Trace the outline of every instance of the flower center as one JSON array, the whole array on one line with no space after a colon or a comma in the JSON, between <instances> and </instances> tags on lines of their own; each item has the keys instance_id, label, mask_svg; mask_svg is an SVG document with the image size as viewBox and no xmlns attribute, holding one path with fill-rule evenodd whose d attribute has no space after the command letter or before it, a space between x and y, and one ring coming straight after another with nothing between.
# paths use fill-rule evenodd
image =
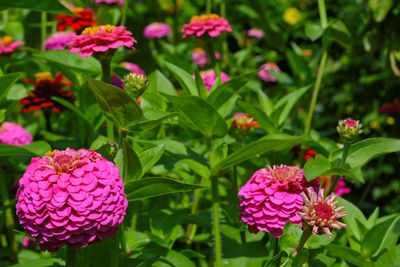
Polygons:
<instances>
[{"instance_id":1,"label":"flower center","mask_svg":"<svg viewBox=\"0 0 400 267\"><path fill-rule=\"evenodd\" d=\"M0 39L0 47L1 45L6 46L13 42L13 38L10 36L7 35L1 38Z\"/></svg>"},{"instance_id":2,"label":"flower center","mask_svg":"<svg viewBox=\"0 0 400 267\"><path fill-rule=\"evenodd\" d=\"M79 12L84 11L84 8L80 7L76 7L76 8L69 9L71 10L71 12L75 13L75 14Z\"/></svg>"},{"instance_id":3,"label":"flower center","mask_svg":"<svg viewBox=\"0 0 400 267\"><path fill-rule=\"evenodd\" d=\"M35 76L37 81L48 80L52 80L52 74L49 72L38 72L40 73L36 73Z\"/></svg>"},{"instance_id":4,"label":"flower center","mask_svg":"<svg viewBox=\"0 0 400 267\"><path fill-rule=\"evenodd\" d=\"M205 14L198 16L194 16L191 18L191 22L193 21L204 20L202 21L207 20L215 20L220 18L219 15L215 14Z\"/></svg>"},{"instance_id":5,"label":"flower center","mask_svg":"<svg viewBox=\"0 0 400 267\"><path fill-rule=\"evenodd\" d=\"M194 53L198 54L202 54L204 51L204 49L200 48L194 48L193 52L194 50Z\"/></svg>"},{"instance_id":6,"label":"flower center","mask_svg":"<svg viewBox=\"0 0 400 267\"><path fill-rule=\"evenodd\" d=\"M318 218L324 219L326 220L330 220L334 214L333 210L331 206L324 202L318 202L314 207Z\"/></svg>"},{"instance_id":7,"label":"flower center","mask_svg":"<svg viewBox=\"0 0 400 267\"><path fill-rule=\"evenodd\" d=\"M47 167L54 170L55 172L59 174L66 173L70 173L78 167L79 167L85 164L85 163L81 161L81 154L79 153L73 154L75 155L70 154L69 148L65 151L58 151L56 150L47 152L46 154L48 162L44 165Z\"/></svg>"},{"instance_id":8,"label":"flower center","mask_svg":"<svg viewBox=\"0 0 400 267\"><path fill-rule=\"evenodd\" d=\"M294 169L290 167L283 168L281 167L273 167L275 168L271 170L271 175L277 180L281 182L285 182L289 180L294 180L297 176L300 170Z\"/></svg>"},{"instance_id":9,"label":"flower center","mask_svg":"<svg viewBox=\"0 0 400 267\"><path fill-rule=\"evenodd\" d=\"M82 34L90 34L92 35L98 32L104 31L110 33L111 33L114 28L116 28L116 26L108 24L107 25L97 26L89 27L85 28Z\"/></svg>"},{"instance_id":10,"label":"flower center","mask_svg":"<svg viewBox=\"0 0 400 267\"><path fill-rule=\"evenodd\" d=\"M346 126L351 127L356 127L357 126L357 122L353 120L345 120L344 123Z\"/></svg>"},{"instance_id":11,"label":"flower center","mask_svg":"<svg viewBox=\"0 0 400 267\"><path fill-rule=\"evenodd\" d=\"M266 64L268 65L272 68L276 67L278 65L276 63L272 62L267 62Z\"/></svg>"}]
</instances>

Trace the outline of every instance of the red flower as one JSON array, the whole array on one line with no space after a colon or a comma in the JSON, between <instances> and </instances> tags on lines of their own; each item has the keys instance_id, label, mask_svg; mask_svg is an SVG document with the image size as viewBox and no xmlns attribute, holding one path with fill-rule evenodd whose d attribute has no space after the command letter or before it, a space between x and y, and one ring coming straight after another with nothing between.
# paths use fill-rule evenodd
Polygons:
<instances>
[{"instance_id":1,"label":"red flower","mask_svg":"<svg viewBox=\"0 0 400 267\"><path fill-rule=\"evenodd\" d=\"M78 31L82 29L83 28L92 26L96 24L95 18L95 14L92 10L88 9L78 8L74 8L70 10L75 14L79 16L79 17L64 15L57 15L56 18L57 26L59 31L64 31L67 27L71 27L73 30Z\"/></svg>"},{"instance_id":2,"label":"red flower","mask_svg":"<svg viewBox=\"0 0 400 267\"><path fill-rule=\"evenodd\" d=\"M303 161L306 161L310 159L310 158L314 158L317 154L318 153L314 150L310 149L306 149L306 150L303 157ZM292 150L297 158L298 157L299 157L301 153L301 147L299 146L295 146Z\"/></svg>"},{"instance_id":3,"label":"red flower","mask_svg":"<svg viewBox=\"0 0 400 267\"><path fill-rule=\"evenodd\" d=\"M52 100L51 97L55 96L63 98L71 102L73 99L72 91L68 90L62 90L66 86L71 86L72 82L68 81L59 71L53 80L51 73L47 72L36 73L36 81L29 79L24 79L24 82L29 83L35 86L34 91L29 94L25 98L21 99L20 103L24 105L21 111L23 112L41 109L46 108L50 108L54 111L59 112L65 108L62 105Z\"/></svg>"}]
</instances>

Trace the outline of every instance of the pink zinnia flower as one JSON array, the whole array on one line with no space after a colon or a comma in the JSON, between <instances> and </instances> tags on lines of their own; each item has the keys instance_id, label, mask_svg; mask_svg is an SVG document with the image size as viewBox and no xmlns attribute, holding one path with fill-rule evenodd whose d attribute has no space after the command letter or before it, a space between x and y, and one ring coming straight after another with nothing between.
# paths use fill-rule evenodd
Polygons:
<instances>
[{"instance_id":1,"label":"pink zinnia flower","mask_svg":"<svg viewBox=\"0 0 400 267\"><path fill-rule=\"evenodd\" d=\"M1 38L0 39L0 55L4 54L8 54L13 53L16 49L17 48L25 44L23 43L25 42L14 42L12 37L7 35Z\"/></svg>"},{"instance_id":2,"label":"pink zinnia flower","mask_svg":"<svg viewBox=\"0 0 400 267\"><path fill-rule=\"evenodd\" d=\"M146 74L144 70L142 70L138 64L126 62L122 62L121 65L122 66L127 69L133 73L141 75L143 75L145 76Z\"/></svg>"},{"instance_id":3,"label":"pink zinnia flower","mask_svg":"<svg viewBox=\"0 0 400 267\"><path fill-rule=\"evenodd\" d=\"M252 117L245 113L235 113L232 118L231 128L236 128L240 130L247 131L251 128L254 127L259 127L259 123L255 121L254 120Z\"/></svg>"},{"instance_id":4,"label":"pink zinnia flower","mask_svg":"<svg viewBox=\"0 0 400 267\"><path fill-rule=\"evenodd\" d=\"M97 4L101 3L112 4L116 4L122 6L125 4L125 0L95 0L96 5Z\"/></svg>"},{"instance_id":5,"label":"pink zinnia flower","mask_svg":"<svg viewBox=\"0 0 400 267\"><path fill-rule=\"evenodd\" d=\"M198 65L200 67L204 67L208 62L208 56L205 50L201 48L195 48L192 53L192 57L194 64Z\"/></svg>"},{"instance_id":6,"label":"pink zinnia flower","mask_svg":"<svg viewBox=\"0 0 400 267\"><path fill-rule=\"evenodd\" d=\"M211 70L201 71L200 70L200 75L208 91L212 88L213 85L216 80L216 75L213 69L209 69ZM225 82L229 80L230 79L228 75L226 73L222 72L220 73L221 81L224 82ZM192 75L193 78L195 78L195 75Z\"/></svg>"},{"instance_id":7,"label":"pink zinnia flower","mask_svg":"<svg viewBox=\"0 0 400 267\"><path fill-rule=\"evenodd\" d=\"M75 39L76 33L72 32L59 32L54 34L46 40L44 44L45 50L61 50L66 48L69 43Z\"/></svg>"},{"instance_id":8,"label":"pink zinnia flower","mask_svg":"<svg viewBox=\"0 0 400 267\"><path fill-rule=\"evenodd\" d=\"M9 122L4 122L0 127L0 143L14 145L25 145L29 144L33 142L33 138L32 137L25 129L17 124Z\"/></svg>"},{"instance_id":9,"label":"pink zinnia flower","mask_svg":"<svg viewBox=\"0 0 400 267\"><path fill-rule=\"evenodd\" d=\"M158 38L162 38L168 36L170 36L171 32L170 26L167 24L165 23L155 22L148 25L144 28L144 37L149 39Z\"/></svg>"},{"instance_id":10,"label":"pink zinnia flower","mask_svg":"<svg viewBox=\"0 0 400 267\"><path fill-rule=\"evenodd\" d=\"M249 37L258 38L263 38L265 35L264 31L260 30L262 29L253 28L249 30L248 30L247 34Z\"/></svg>"},{"instance_id":11,"label":"pink zinnia flower","mask_svg":"<svg viewBox=\"0 0 400 267\"><path fill-rule=\"evenodd\" d=\"M222 31L232 32L232 29L227 20L220 17L216 14L209 14L207 15L195 16L191 18L190 23L184 24L182 29L183 35L183 39L184 39L192 35L199 37L206 33L211 37L216 37L220 35Z\"/></svg>"},{"instance_id":12,"label":"pink zinnia flower","mask_svg":"<svg viewBox=\"0 0 400 267\"><path fill-rule=\"evenodd\" d=\"M351 188L347 186L347 183L345 182L343 177L340 177L335 189L334 193L339 196L341 196L345 194L349 194L351 192ZM317 180L322 182L322 188L326 188L329 181L329 186L331 186L332 185L334 176L319 176Z\"/></svg>"},{"instance_id":13,"label":"pink zinnia flower","mask_svg":"<svg viewBox=\"0 0 400 267\"><path fill-rule=\"evenodd\" d=\"M241 220L249 225L249 232L254 233L261 231L270 232L273 236L279 238L282 234L283 228L286 222L294 224L301 224L301 218L296 214L302 210L303 201L300 193L304 192L307 187L319 187L316 181L309 182L305 179L303 171L296 166L293 167L282 165L280 166L268 167L257 171L241 189L238 194L241 200L239 205L241 208Z\"/></svg>"},{"instance_id":14,"label":"pink zinnia flower","mask_svg":"<svg viewBox=\"0 0 400 267\"><path fill-rule=\"evenodd\" d=\"M274 63L272 62L268 62L260 66L261 70L262 69L258 74L258 77L262 80L266 82L276 82L277 80L277 78L270 75L270 71L280 72L280 68Z\"/></svg>"},{"instance_id":15,"label":"pink zinnia flower","mask_svg":"<svg viewBox=\"0 0 400 267\"><path fill-rule=\"evenodd\" d=\"M347 225L336 220L347 215L345 212L341 213L341 211L345 208L344 206L336 208L337 201L334 201L335 195L333 194L324 199L324 190L320 189L317 195L313 189L307 188L309 199L303 191L301 195L304 201L304 205L301 212L297 213L308 225L312 227L312 231L313 235L326 233L329 237L333 237L329 229L335 228L336 229L347 228Z\"/></svg>"},{"instance_id":16,"label":"pink zinnia flower","mask_svg":"<svg viewBox=\"0 0 400 267\"><path fill-rule=\"evenodd\" d=\"M101 52L105 52L111 49L116 49L122 46L130 47L130 48L134 49L133 45L138 42L131 36L131 32L126 30L125 26L102 25L104 26L96 26L87 28L83 31L81 35L77 36L74 41L70 45L69 52L76 53L80 52L80 57L89 57L94 53Z\"/></svg>"},{"instance_id":17,"label":"pink zinnia flower","mask_svg":"<svg viewBox=\"0 0 400 267\"><path fill-rule=\"evenodd\" d=\"M75 248L84 247L91 243L99 241L105 237L114 236L117 231L119 224L123 221L128 204L124 190L123 182L119 175L119 169L111 162L92 150L81 149L77 151L70 149L65 150L49 152L43 158L33 158L26 171L20 181L20 187L17 193L16 213L22 226L26 229L27 234L35 238L41 249L53 252L65 245Z\"/></svg>"}]
</instances>

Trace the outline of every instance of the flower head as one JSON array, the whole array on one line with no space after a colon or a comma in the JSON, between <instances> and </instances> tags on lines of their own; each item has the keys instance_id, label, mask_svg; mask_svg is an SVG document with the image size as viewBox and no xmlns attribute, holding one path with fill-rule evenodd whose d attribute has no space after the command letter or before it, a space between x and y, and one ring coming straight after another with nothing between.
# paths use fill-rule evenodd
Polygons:
<instances>
[{"instance_id":1,"label":"flower head","mask_svg":"<svg viewBox=\"0 0 400 267\"><path fill-rule=\"evenodd\" d=\"M115 4L120 6L124 6L125 2L125 0L95 0L95 3L98 4L102 3L109 4Z\"/></svg>"},{"instance_id":2,"label":"flower head","mask_svg":"<svg viewBox=\"0 0 400 267\"><path fill-rule=\"evenodd\" d=\"M139 65L138 64L126 62L122 62L121 65L122 66L127 69L133 73L134 73L142 75L146 75L145 71L141 69Z\"/></svg>"},{"instance_id":3,"label":"flower head","mask_svg":"<svg viewBox=\"0 0 400 267\"><path fill-rule=\"evenodd\" d=\"M66 48L69 43L75 39L76 33L72 32L59 32L54 34L46 40L44 44L45 50L61 50Z\"/></svg>"},{"instance_id":4,"label":"flower head","mask_svg":"<svg viewBox=\"0 0 400 267\"><path fill-rule=\"evenodd\" d=\"M358 121L349 118L344 120L340 120L337 127L337 130L340 136L346 139L351 140L357 138L362 132L362 124Z\"/></svg>"},{"instance_id":5,"label":"flower head","mask_svg":"<svg viewBox=\"0 0 400 267\"><path fill-rule=\"evenodd\" d=\"M71 90L62 90L66 86L71 86L72 82L68 81L59 71L55 76L53 80L51 72L42 72L35 75L36 79L35 81L30 79L24 79L24 82L34 84L35 89L24 98L20 100L20 103L24 105L21 111L25 112L28 111L41 109L46 108L50 108L54 111L58 112L64 109L64 106L53 100L52 99L53 96L60 97L72 103L73 97Z\"/></svg>"},{"instance_id":6,"label":"flower head","mask_svg":"<svg viewBox=\"0 0 400 267\"><path fill-rule=\"evenodd\" d=\"M194 64L198 65L200 67L204 67L208 62L208 57L207 53L204 49L200 48L195 48L192 53L192 57Z\"/></svg>"},{"instance_id":7,"label":"flower head","mask_svg":"<svg viewBox=\"0 0 400 267\"><path fill-rule=\"evenodd\" d=\"M208 91L212 88L213 85L216 80L216 75L213 69L209 69L211 70L201 71L200 70L200 75ZM225 82L229 80L230 79L228 75L226 73L222 72L220 73L221 81L224 82ZM195 78L195 75L192 75L193 78Z\"/></svg>"},{"instance_id":8,"label":"flower head","mask_svg":"<svg viewBox=\"0 0 400 267\"><path fill-rule=\"evenodd\" d=\"M25 42L14 42L13 38L10 36L6 35L6 36L0 38L0 55L9 54L13 53L16 49L17 48L25 44L23 43Z\"/></svg>"},{"instance_id":9,"label":"flower head","mask_svg":"<svg viewBox=\"0 0 400 267\"><path fill-rule=\"evenodd\" d=\"M293 7L292 7L285 10L283 16L283 20L287 23L291 25L295 25L296 24L300 21L301 17L301 13L300 12L297 8Z\"/></svg>"},{"instance_id":10,"label":"flower head","mask_svg":"<svg viewBox=\"0 0 400 267\"><path fill-rule=\"evenodd\" d=\"M95 53L103 53L109 50L114 50L122 46L125 46L134 49L133 45L138 42L131 36L131 32L126 30L127 29L123 26L104 25L100 26L96 26L87 28L83 31L81 35L77 36L74 41L70 45L69 52L76 53L80 52L80 57L88 57Z\"/></svg>"},{"instance_id":11,"label":"flower head","mask_svg":"<svg viewBox=\"0 0 400 267\"><path fill-rule=\"evenodd\" d=\"M280 68L273 62L268 62L260 66L261 70L262 69L258 74L258 77L262 80L266 82L276 82L278 78L271 76L271 71L278 72L280 72Z\"/></svg>"},{"instance_id":12,"label":"flower head","mask_svg":"<svg viewBox=\"0 0 400 267\"><path fill-rule=\"evenodd\" d=\"M236 128L243 131L248 131L250 128L255 127L259 127L259 123L255 121L254 120L254 119L247 114L245 113L235 113L232 118L231 128Z\"/></svg>"},{"instance_id":13,"label":"flower head","mask_svg":"<svg viewBox=\"0 0 400 267\"><path fill-rule=\"evenodd\" d=\"M32 143L33 139L31 135L22 127L17 124L9 122L3 122L0 127L0 143L14 145L26 145Z\"/></svg>"},{"instance_id":14,"label":"flower head","mask_svg":"<svg viewBox=\"0 0 400 267\"><path fill-rule=\"evenodd\" d=\"M134 99L138 99L143 93L147 88L149 85L149 83L146 76L138 74L132 73L130 73L125 76L123 80L124 84L124 88L127 92L128 94L133 96Z\"/></svg>"},{"instance_id":15,"label":"flower head","mask_svg":"<svg viewBox=\"0 0 400 267\"><path fill-rule=\"evenodd\" d=\"M171 30L169 25L165 23L155 22L148 25L144 28L144 37L149 39L160 38L161 38L172 35L171 34Z\"/></svg>"},{"instance_id":16,"label":"flower head","mask_svg":"<svg viewBox=\"0 0 400 267\"><path fill-rule=\"evenodd\" d=\"M343 212L339 212L345 208L344 206L336 208L337 201L334 201L335 195L333 194L324 199L324 190L320 189L317 195L314 190L310 188L307 188L308 198L304 192L300 193L304 201L304 205L301 212L298 213L305 223L312 227L312 232L314 235L319 234L326 234L330 237L332 237L330 230L334 228L336 229L347 228L347 225L336 220L347 215L347 213Z\"/></svg>"},{"instance_id":17,"label":"flower head","mask_svg":"<svg viewBox=\"0 0 400 267\"><path fill-rule=\"evenodd\" d=\"M119 225L123 220L128 205L122 180L119 175L119 169L111 162L92 150L81 149L77 151L70 149L65 150L49 152L43 158L33 158L26 171L20 181L20 187L17 193L17 201L16 208L20 223L30 236L34 237L42 250L55 251L65 245L75 248L84 247L91 243L99 241L105 237L115 235Z\"/></svg>"},{"instance_id":18,"label":"flower head","mask_svg":"<svg viewBox=\"0 0 400 267\"><path fill-rule=\"evenodd\" d=\"M293 224L301 224L301 218L296 214L301 211L303 200L300 193L304 192L306 188L311 186L317 188L318 184L315 180L311 182L307 182L301 169L296 166L293 167L283 165L279 166L269 167L257 171L241 189L238 194L241 200L239 205L241 208L241 219L249 225L249 231L255 233L262 231L270 232L275 237L281 237L285 223L289 221Z\"/></svg>"},{"instance_id":19,"label":"flower head","mask_svg":"<svg viewBox=\"0 0 400 267\"><path fill-rule=\"evenodd\" d=\"M253 29L248 30L247 34L249 37L256 38L263 38L265 35L264 31L260 29L255 28L251 28Z\"/></svg>"},{"instance_id":20,"label":"flower head","mask_svg":"<svg viewBox=\"0 0 400 267\"><path fill-rule=\"evenodd\" d=\"M73 16L64 15L60 14L56 16L57 28L59 31L63 31L67 29L69 27L76 31L78 31L82 29L83 28L92 26L96 24L95 18L95 14L92 10L88 9L78 8L74 8L70 11L77 15L77 17Z\"/></svg>"},{"instance_id":21,"label":"flower head","mask_svg":"<svg viewBox=\"0 0 400 267\"><path fill-rule=\"evenodd\" d=\"M195 35L196 37L200 37L206 33L211 37L216 37L220 35L222 31L232 32L232 29L227 20L220 17L216 14L207 14L209 15L193 16L189 24L184 24L182 29L183 35L183 39L184 39L190 36Z\"/></svg>"}]
</instances>

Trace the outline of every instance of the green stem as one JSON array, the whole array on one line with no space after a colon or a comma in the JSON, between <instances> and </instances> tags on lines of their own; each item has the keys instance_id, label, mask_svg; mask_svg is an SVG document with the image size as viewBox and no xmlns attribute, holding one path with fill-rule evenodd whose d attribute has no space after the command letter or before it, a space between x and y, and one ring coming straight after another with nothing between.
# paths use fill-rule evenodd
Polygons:
<instances>
[{"instance_id":1,"label":"green stem","mask_svg":"<svg viewBox=\"0 0 400 267\"><path fill-rule=\"evenodd\" d=\"M204 13L209 14L210 14L212 10L212 0L207 0L206 5L206 12Z\"/></svg>"},{"instance_id":2,"label":"green stem","mask_svg":"<svg viewBox=\"0 0 400 267\"><path fill-rule=\"evenodd\" d=\"M176 44L178 41L178 27L179 29L178 20L178 15L179 17L178 10L178 0L174 0L174 9L173 26L173 42Z\"/></svg>"},{"instance_id":3,"label":"green stem","mask_svg":"<svg viewBox=\"0 0 400 267\"><path fill-rule=\"evenodd\" d=\"M128 5L129 0L125 0L125 3L122 9L122 13L121 24L123 26L125 26L127 18L127 13L128 7L129 3Z\"/></svg>"},{"instance_id":4,"label":"green stem","mask_svg":"<svg viewBox=\"0 0 400 267\"><path fill-rule=\"evenodd\" d=\"M78 267L83 265L81 264L85 264L87 266L91 266L90 263L90 256L89 258L90 253L89 252L90 248L87 248L73 249L68 246L67 248L66 267Z\"/></svg>"},{"instance_id":5,"label":"green stem","mask_svg":"<svg viewBox=\"0 0 400 267\"><path fill-rule=\"evenodd\" d=\"M306 225L304 230L302 234L299 242L297 248L297 253L301 252L304 247L305 244L308 239L311 235L312 231L312 228L310 226Z\"/></svg>"},{"instance_id":6,"label":"green stem","mask_svg":"<svg viewBox=\"0 0 400 267\"><path fill-rule=\"evenodd\" d=\"M339 167L344 167L348 154L351 144L352 143L346 142L345 141L342 153L342 156ZM340 179L340 176L336 175L332 184L327 194L328 195L329 195L334 192L335 189Z\"/></svg>"},{"instance_id":7,"label":"green stem","mask_svg":"<svg viewBox=\"0 0 400 267\"><path fill-rule=\"evenodd\" d=\"M9 256L11 256L11 260L14 264L18 262L18 248L15 240L14 233L13 228L14 230L14 222L12 208L11 210L9 196L5 178L1 166L0 167L0 188L1 200L5 209L4 214L5 212L5 225L7 242L12 254Z\"/></svg>"},{"instance_id":8,"label":"green stem","mask_svg":"<svg viewBox=\"0 0 400 267\"><path fill-rule=\"evenodd\" d=\"M226 0L221 0L220 7L220 15L222 18L226 18Z\"/></svg>"},{"instance_id":9,"label":"green stem","mask_svg":"<svg viewBox=\"0 0 400 267\"><path fill-rule=\"evenodd\" d=\"M47 12L42 11L41 14L41 36L42 50L44 50L44 43L46 39L47 35Z\"/></svg>"},{"instance_id":10,"label":"green stem","mask_svg":"<svg viewBox=\"0 0 400 267\"><path fill-rule=\"evenodd\" d=\"M327 59L327 41L325 35L322 40L323 51L318 71L317 78L313 92L312 97L312 98L306 122L305 130L305 134L309 134L310 132L313 114L314 112L316 103L321 85L323 74ZM320 16L321 26L324 31L327 28L328 24L326 9L324 0L318 0L319 14Z\"/></svg>"},{"instance_id":11,"label":"green stem","mask_svg":"<svg viewBox=\"0 0 400 267\"><path fill-rule=\"evenodd\" d=\"M279 238L275 238L274 246L274 250L273 257L275 257L280 252L279 243ZM281 258L281 256L277 258L274 263L275 263L275 266L278 267L280 266Z\"/></svg>"},{"instance_id":12,"label":"green stem","mask_svg":"<svg viewBox=\"0 0 400 267\"><path fill-rule=\"evenodd\" d=\"M112 56L108 57L105 57L100 60L99 58L98 61L100 62L102 70L102 81L106 83L110 83L111 81L111 64ZM106 119L107 131L107 137L113 140L114 140L114 128L112 122L108 119Z\"/></svg>"},{"instance_id":13,"label":"green stem","mask_svg":"<svg viewBox=\"0 0 400 267\"><path fill-rule=\"evenodd\" d=\"M191 210L191 214L193 215L197 213L198 208L200 200L202 194L201 190L195 190L194 193L194 198ZM189 224L187 229L186 236L188 245L190 245L191 244L196 233L197 228L197 224ZM204 177L202 177L200 183L201 186L204 182Z\"/></svg>"}]
</instances>

